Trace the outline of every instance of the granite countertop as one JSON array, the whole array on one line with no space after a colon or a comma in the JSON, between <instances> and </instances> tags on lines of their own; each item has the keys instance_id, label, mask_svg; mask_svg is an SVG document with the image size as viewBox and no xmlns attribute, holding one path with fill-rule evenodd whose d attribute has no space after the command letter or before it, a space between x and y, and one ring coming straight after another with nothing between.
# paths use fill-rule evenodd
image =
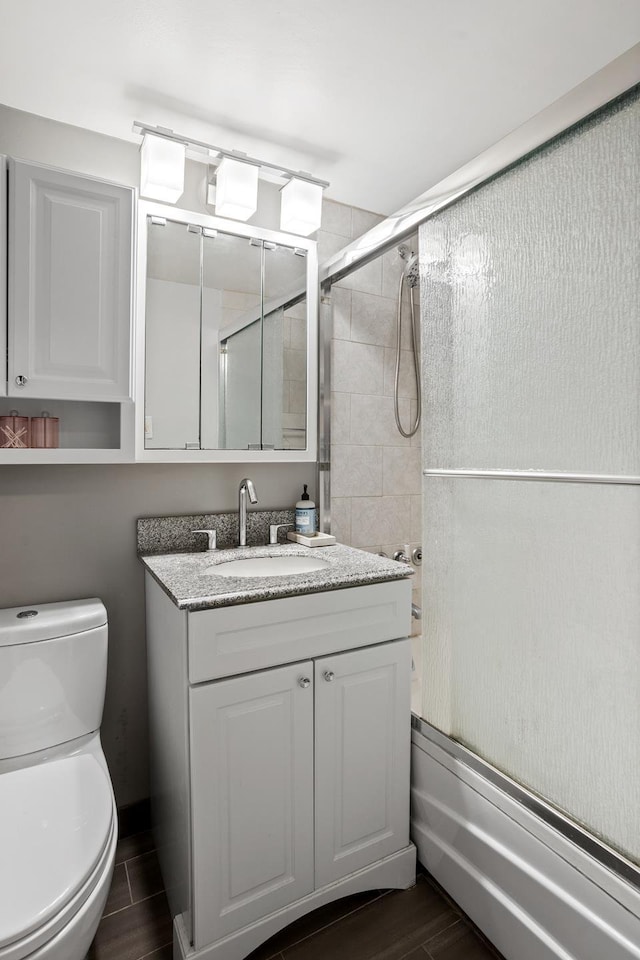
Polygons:
<instances>
[{"instance_id":1,"label":"granite countertop","mask_svg":"<svg viewBox=\"0 0 640 960\"><path fill-rule=\"evenodd\" d=\"M180 609L192 611L319 592L406 578L413 574L413 567L341 544L311 548L292 543L269 546L258 546L189 553L140 556L140 560L166 593ZM327 569L305 573L267 577L237 577L205 575L204 570L217 564L245 558L294 555L325 561Z\"/></svg>"}]
</instances>

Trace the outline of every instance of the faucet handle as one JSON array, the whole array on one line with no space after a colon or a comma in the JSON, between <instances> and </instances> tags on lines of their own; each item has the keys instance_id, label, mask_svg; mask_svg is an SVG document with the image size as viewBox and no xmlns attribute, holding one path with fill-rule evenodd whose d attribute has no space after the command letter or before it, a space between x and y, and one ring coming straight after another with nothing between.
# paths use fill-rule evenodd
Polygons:
<instances>
[{"instance_id":1,"label":"faucet handle","mask_svg":"<svg viewBox=\"0 0 640 960\"><path fill-rule=\"evenodd\" d=\"M274 545L278 543L278 531L282 528L295 526L292 521L291 523L271 524L269 528L269 544Z\"/></svg>"},{"instance_id":2,"label":"faucet handle","mask_svg":"<svg viewBox=\"0 0 640 960\"><path fill-rule=\"evenodd\" d=\"M217 550L217 534L216 530L208 529L198 529L190 531L194 534L198 534L198 533L207 535L208 539L208 550Z\"/></svg>"}]
</instances>

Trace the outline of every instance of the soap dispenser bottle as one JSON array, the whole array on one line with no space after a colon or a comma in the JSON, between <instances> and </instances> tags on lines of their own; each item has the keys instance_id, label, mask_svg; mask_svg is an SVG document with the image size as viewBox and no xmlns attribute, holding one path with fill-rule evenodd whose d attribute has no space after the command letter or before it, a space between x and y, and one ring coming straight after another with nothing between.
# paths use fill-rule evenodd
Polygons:
<instances>
[{"instance_id":1,"label":"soap dispenser bottle","mask_svg":"<svg viewBox=\"0 0 640 960\"><path fill-rule=\"evenodd\" d=\"M305 483L304 491L300 500L296 503L295 514L295 532L309 536L315 534L315 503L311 501Z\"/></svg>"}]
</instances>

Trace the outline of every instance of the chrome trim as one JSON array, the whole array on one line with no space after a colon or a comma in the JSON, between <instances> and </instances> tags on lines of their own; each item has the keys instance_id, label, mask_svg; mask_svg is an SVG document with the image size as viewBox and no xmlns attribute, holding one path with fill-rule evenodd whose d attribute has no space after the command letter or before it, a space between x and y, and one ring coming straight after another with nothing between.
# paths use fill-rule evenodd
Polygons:
<instances>
[{"instance_id":1,"label":"chrome trim","mask_svg":"<svg viewBox=\"0 0 640 960\"><path fill-rule=\"evenodd\" d=\"M431 477L515 480L559 482L637 485L640 484L640 477L629 475L586 474L542 471L448 469L447 469L423 469L423 476L427 478Z\"/></svg>"},{"instance_id":2,"label":"chrome trim","mask_svg":"<svg viewBox=\"0 0 640 960\"><path fill-rule=\"evenodd\" d=\"M244 548L247 544L246 542L247 532L247 497L252 504L256 504L258 500L252 480L248 478L241 479L239 487L239 508L238 512L239 520L239 546Z\"/></svg>"},{"instance_id":3,"label":"chrome trim","mask_svg":"<svg viewBox=\"0 0 640 960\"><path fill-rule=\"evenodd\" d=\"M203 534L207 536L207 544L208 542L207 551L215 551L217 548L217 531L214 529L196 529L192 530L192 534Z\"/></svg>"},{"instance_id":4,"label":"chrome trim","mask_svg":"<svg viewBox=\"0 0 640 960\"><path fill-rule=\"evenodd\" d=\"M331 370L331 345L333 326L333 309L330 284L323 287L320 299L318 341L319 380L318 407L318 452L317 475L318 505L318 527L320 532L331 533L331 471L330 455L331 433L331 391L332 387Z\"/></svg>"},{"instance_id":5,"label":"chrome trim","mask_svg":"<svg viewBox=\"0 0 640 960\"><path fill-rule=\"evenodd\" d=\"M455 760L460 761L513 799L605 867L636 888L640 890L640 867L598 839L549 803L518 783L476 754L423 719L412 713L411 728L444 751Z\"/></svg>"},{"instance_id":6,"label":"chrome trim","mask_svg":"<svg viewBox=\"0 0 640 960\"><path fill-rule=\"evenodd\" d=\"M269 527L269 545L277 545L279 541L278 540L278 531L283 528L288 527L294 527L294 522L290 522L286 523L270 524Z\"/></svg>"},{"instance_id":7,"label":"chrome trim","mask_svg":"<svg viewBox=\"0 0 640 960\"><path fill-rule=\"evenodd\" d=\"M338 252L321 266L319 279L336 281L351 271L364 265L408 236L423 221L573 126L640 83L640 42L533 117L497 143Z\"/></svg>"}]
</instances>

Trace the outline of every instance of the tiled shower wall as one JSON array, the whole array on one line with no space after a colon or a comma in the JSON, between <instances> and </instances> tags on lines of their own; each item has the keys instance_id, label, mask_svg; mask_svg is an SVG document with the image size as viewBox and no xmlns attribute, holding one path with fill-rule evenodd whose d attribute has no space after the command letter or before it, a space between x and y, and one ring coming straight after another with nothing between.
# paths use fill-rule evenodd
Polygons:
<instances>
[{"instance_id":1,"label":"tiled shower wall","mask_svg":"<svg viewBox=\"0 0 640 960\"><path fill-rule=\"evenodd\" d=\"M412 549L422 543L421 488L421 430L410 440L403 438L396 428L393 405L397 296L403 262L395 249L333 285L331 293L333 312L331 417L331 511L332 531L340 541L373 552L385 551L389 556L406 544ZM324 229L318 234L320 263L383 219L365 211L329 202L323 208ZM400 417L406 431L416 412L416 387L410 350L409 303L403 305L403 329L400 389ZM415 577L414 602L421 604L419 576ZM417 237L405 243L417 252ZM418 288L415 289L415 306L419 317ZM410 296L405 283L405 297Z\"/></svg>"}]
</instances>

